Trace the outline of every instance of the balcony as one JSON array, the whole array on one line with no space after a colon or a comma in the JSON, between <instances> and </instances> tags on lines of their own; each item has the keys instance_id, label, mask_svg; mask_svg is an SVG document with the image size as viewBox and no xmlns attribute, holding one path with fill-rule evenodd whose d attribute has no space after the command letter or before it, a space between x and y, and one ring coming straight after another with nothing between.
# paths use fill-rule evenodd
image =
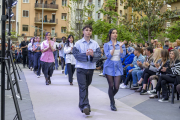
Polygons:
<instances>
[{"instance_id":1,"label":"balcony","mask_svg":"<svg viewBox=\"0 0 180 120\"><path fill-rule=\"evenodd\" d=\"M44 11L57 11L58 9L58 5L56 4L44 4L44 8L43 9L43 4L39 3L35 3L35 10L40 10L44 9Z\"/></svg>"},{"instance_id":2,"label":"balcony","mask_svg":"<svg viewBox=\"0 0 180 120\"><path fill-rule=\"evenodd\" d=\"M180 2L180 0L178 0L171 2L166 2L171 5L173 3Z\"/></svg>"},{"instance_id":3,"label":"balcony","mask_svg":"<svg viewBox=\"0 0 180 120\"><path fill-rule=\"evenodd\" d=\"M180 16L180 9L175 9L177 10L172 10L173 13L174 11L174 16L170 18L179 18Z\"/></svg>"},{"instance_id":4,"label":"balcony","mask_svg":"<svg viewBox=\"0 0 180 120\"><path fill-rule=\"evenodd\" d=\"M11 18L11 22L14 21L12 22L16 21L16 16L14 16ZM9 21L9 19L6 20Z\"/></svg>"},{"instance_id":5,"label":"balcony","mask_svg":"<svg viewBox=\"0 0 180 120\"><path fill-rule=\"evenodd\" d=\"M45 25L54 25L58 24L58 19L53 20L51 19L47 20L47 22L44 18L43 23ZM35 22L33 23L38 24L42 24L42 19L41 18L39 19L40 18L35 18Z\"/></svg>"}]
</instances>

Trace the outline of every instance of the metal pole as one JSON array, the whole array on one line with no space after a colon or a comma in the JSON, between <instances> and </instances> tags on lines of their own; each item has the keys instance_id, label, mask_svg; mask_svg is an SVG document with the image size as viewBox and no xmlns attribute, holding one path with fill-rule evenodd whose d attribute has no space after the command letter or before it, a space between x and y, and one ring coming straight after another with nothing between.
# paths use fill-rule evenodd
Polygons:
<instances>
[{"instance_id":1,"label":"metal pole","mask_svg":"<svg viewBox=\"0 0 180 120\"><path fill-rule=\"evenodd\" d=\"M10 41L11 31L11 16L10 18L11 12L11 0L9 0L8 9L9 17L8 15L9 22L8 35L8 54L7 55L9 59L10 57L11 43L10 44L11 39ZM10 89L9 86L9 81L8 79L7 81L7 89L9 90ZM10 67L10 61L8 61L9 71L11 71L10 69L11 65ZM8 78L8 76L7 74L7 80Z\"/></svg>"},{"instance_id":2,"label":"metal pole","mask_svg":"<svg viewBox=\"0 0 180 120\"><path fill-rule=\"evenodd\" d=\"M42 7L42 26L41 37L41 41L43 41L43 22L44 10L44 0L43 0Z\"/></svg>"},{"instance_id":3,"label":"metal pole","mask_svg":"<svg viewBox=\"0 0 180 120\"><path fill-rule=\"evenodd\" d=\"M2 49L1 58L2 56L1 61L1 120L5 120L5 59L4 61L5 55L5 24L6 20L5 9L5 0L2 0L2 15L1 19L2 23L1 26L2 24L2 32L1 30L2 34L2 42L1 40L2 45Z\"/></svg>"}]
</instances>

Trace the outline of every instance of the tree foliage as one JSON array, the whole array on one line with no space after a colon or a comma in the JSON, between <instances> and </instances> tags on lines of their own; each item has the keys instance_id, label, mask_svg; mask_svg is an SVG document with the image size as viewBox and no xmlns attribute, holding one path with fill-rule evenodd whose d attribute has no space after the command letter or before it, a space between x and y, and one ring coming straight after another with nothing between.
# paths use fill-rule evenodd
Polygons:
<instances>
[{"instance_id":1,"label":"tree foliage","mask_svg":"<svg viewBox=\"0 0 180 120\"><path fill-rule=\"evenodd\" d=\"M170 38L168 39L172 42L174 42L178 39L180 39L180 21L174 21L176 22L172 23L171 27L170 27L166 30L165 37Z\"/></svg>"},{"instance_id":2,"label":"tree foliage","mask_svg":"<svg viewBox=\"0 0 180 120\"><path fill-rule=\"evenodd\" d=\"M133 15L132 13L133 19L128 20L130 21L124 20L123 23L127 26L132 26L128 28L130 28L130 31L137 32L139 33L139 37L145 41L147 41L147 39L150 43L150 39L153 38L159 33L165 30L164 27L165 22L172 16L173 16L173 12L167 9L168 10L164 11L162 9L166 4L165 0L123 0L120 1L125 3L125 9L130 8L134 9L133 10ZM136 17L137 15L141 17L140 19L136 19ZM176 1L174 0L166 0L167 2ZM148 36L148 40L147 38Z\"/></svg>"}]
</instances>

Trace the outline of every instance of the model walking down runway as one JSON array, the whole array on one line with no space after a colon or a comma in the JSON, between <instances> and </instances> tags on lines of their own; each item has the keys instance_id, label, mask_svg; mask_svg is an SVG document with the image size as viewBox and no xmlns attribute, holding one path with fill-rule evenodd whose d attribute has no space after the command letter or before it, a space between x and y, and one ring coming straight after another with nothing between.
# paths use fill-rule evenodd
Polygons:
<instances>
[{"instance_id":1,"label":"model walking down runway","mask_svg":"<svg viewBox=\"0 0 180 120\"><path fill-rule=\"evenodd\" d=\"M39 78L41 73L40 74L41 70L41 66L40 61L41 54L40 41L40 37L38 37L40 36L36 37L36 41L33 46L34 56L34 71L36 75L37 73L37 77Z\"/></svg>"},{"instance_id":2,"label":"model walking down runway","mask_svg":"<svg viewBox=\"0 0 180 120\"><path fill-rule=\"evenodd\" d=\"M97 42L91 39L90 38L92 34L92 27L90 26L85 26L83 29L83 38L75 43L75 45L73 49L73 54L76 60L76 64L75 68L77 68L77 79L79 87L79 107L82 113L84 113L87 115L89 115L91 111L90 108L90 106L88 98L88 88L92 81L93 74L95 67L96 69L96 65L97 59L98 61L101 56L101 51L99 46Z\"/></svg>"},{"instance_id":3,"label":"model walking down runway","mask_svg":"<svg viewBox=\"0 0 180 120\"><path fill-rule=\"evenodd\" d=\"M29 63L29 67L32 72L33 65L34 59L34 57L33 59L34 54L33 50L34 38L31 38L31 41L28 45L28 53Z\"/></svg>"},{"instance_id":4,"label":"model walking down runway","mask_svg":"<svg viewBox=\"0 0 180 120\"><path fill-rule=\"evenodd\" d=\"M46 85L52 84L51 83L50 77L52 77L53 71L54 61L55 63L53 52L55 51L55 47L56 47L54 43L55 42L50 40L51 37L51 33L49 32L47 32L45 36L45 38L46 40L41 43L41 48L42 54L40 59L42 68L42 71L45 77L46 81Z\"/></svg>"},{"instance_id":5,"label":"model walking down runway","mask_svg":"<svg viewBox=\"0 0 180 120\"><path fill-rule=\"evenodd\" d=\"M68 74L68 78L71 86L72 84L73 86L73 76L75 69L75 65L76 61L72 53L72 52L74 45L74 39L73 35L69 35L68 38L68 39L64 48L64 52L66 55L66 59L65 57L66 61L65 61L67 65Z\"/></svg>"},{"instance_id":6,"label":"model walking down runway","mask_svg":"<svg viewBox=\"0 0 180 120\"><path fill-rule=\"evenodd\" d=\"M117 92L118 92L120 83L120 76L123 75L123 68L122 63L120 58L125 56L126 54L126 50L125 46L123 42L122 43L117 41L117 35L118 37L117 30L115 29L111 29L109 32L109 42L104 44L104 51L107 58L107 59L104 64L104 68L103 73L106 77L109 85L109 89L108 92L110 100L110 104L111 110L116 111L117 111L116 107L115 106L115 102L114 97Z\"/></svg>"}]
</instances>

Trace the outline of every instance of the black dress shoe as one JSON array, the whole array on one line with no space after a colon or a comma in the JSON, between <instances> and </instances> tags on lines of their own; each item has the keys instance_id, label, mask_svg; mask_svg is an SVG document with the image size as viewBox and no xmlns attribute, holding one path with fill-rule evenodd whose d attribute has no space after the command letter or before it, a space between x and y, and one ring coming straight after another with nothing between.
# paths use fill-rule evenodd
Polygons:
<instances>
[{"instance_id":1,"label":"black dress shoe","mask_svg":"<svg viewBox=\"0 0 180 120\"><path fill-rule=\"evenodd\" d=\"M85 115L90 115L90 111L88 106L85 106L83 109L83 113L85 113Z\"/></svg>"},{"instance_id":2,"label":"black dress shoe","mask_svg":"<svg viewBox=\"0 0 180 120\"><path fill-rule=\"evenodd\" d=\"M117 111L117 107L116 109L115 105L110 105L112 111Z\"/></svg>"},{"instance_id":3,"label":"black dress shoe","mask_svg":"<svg viewBox=\"0 0 180 120\"><path fill-rule=\"evenodd\" d=\"M136 92L141 92L142 91L142 87L138 87L140 88L134 91Z\"/></svg>"},{"instance_id":4,"label":"black dress shoe","mask_svg":"<svg viewBox=\"0 0 180 120\"><path fill-rule=\"evenodd\" d=\"M49 76L48 82L49 80L49 84L51 84L51 80Z\"/></svg>"}]
</instances>

